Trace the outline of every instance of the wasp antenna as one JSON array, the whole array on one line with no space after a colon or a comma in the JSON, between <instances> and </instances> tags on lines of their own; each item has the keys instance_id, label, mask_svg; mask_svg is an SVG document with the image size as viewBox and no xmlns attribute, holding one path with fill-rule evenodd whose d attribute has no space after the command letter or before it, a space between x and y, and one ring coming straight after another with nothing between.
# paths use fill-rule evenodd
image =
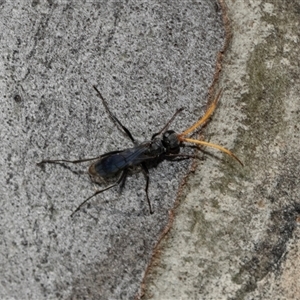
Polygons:
<instances>
[{"instance_id":1,"label":"wasp antenna","mask_svg":"<svg viewBox=\"0 0 300 300\"><path fill-rule=\"evenodd\" d=\"M212 115L216 108L218 100L220 99L223 89L221 89L212 103L202 118L195 123L189 128L179 135L181 137L188 135L190 133L200 126L206 122L211 115Z\"/></svg>"},{"instance_id":2,"label":"wasp antenna","mask_svg":"<svg viewBox=\"0 0 300 300\"><path fill-rule=\"evenodd\" d=\"M219 150L227 154L236 160L243 166L245 166L244 165L240 159L234 154L229 150L219 145L207 142L204 141L187 138L178 137L180 141L197 144L202 145L209 147L211 147Z\"/></svg>"}]
</instances>

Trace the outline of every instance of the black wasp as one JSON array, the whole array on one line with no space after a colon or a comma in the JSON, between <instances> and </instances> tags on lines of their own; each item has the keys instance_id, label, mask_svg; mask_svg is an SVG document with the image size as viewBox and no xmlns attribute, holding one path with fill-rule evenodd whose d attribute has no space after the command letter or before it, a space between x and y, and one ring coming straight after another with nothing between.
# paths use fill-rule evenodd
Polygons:
<instances>
[{"instance_id":1,"label":"black wasp","mask_svg":"<svg viewBox=\"0 0 300 300\"><path fill-rule=\"evenodd\" d=\"M203 117L185 131L179 134L172 130L168 130L169 126L179 112L183 110L182 108L177 110L173 116L161 130L157 133L153 134L151 140L138 144L135 140L130 132L110 111L104 98L96 86L93 86L101 99L105 108L113 122L130 138L134 145L133 147L123 150L112 151L94 158L89 158L77 160L44 160L37 164L41 165L45 163L79 163L94 160L96 161L89 167L89 175L95 179L103 179L120 173L119 178L112 184L103 189L98 190L79 205L71 215L72 216L89 200L93 197L119 184L123 184L130 168L140 166L146 178L146 184L145 191L151 215L153 212L148 194L149 178L149 174L146 162L150 162L154 160L158 160L173 159L177 157L186 158L195 157L190 155L180 154L180 148L184 146L184 142L215 148L229 155L238 161L243 166L242 162L229 150L221 146L200 140L186 138L186 136L205 123L213 113L216 107L218 101L221 95L221 90L206 112Z\"/></svg>"}]
</instances>

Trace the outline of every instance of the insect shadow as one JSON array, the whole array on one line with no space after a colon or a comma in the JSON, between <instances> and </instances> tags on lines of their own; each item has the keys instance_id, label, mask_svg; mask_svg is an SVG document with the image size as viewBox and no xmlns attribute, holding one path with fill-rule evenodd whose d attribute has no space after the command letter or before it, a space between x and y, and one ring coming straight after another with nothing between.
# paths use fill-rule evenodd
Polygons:
<instances>
[{"instance_id":1,"label":"insect shadow","mask_svg":"<svg viewBox=\"0 0 300 300\"><path fill-rule=\"evenodd\" d=\"M216 97L202 118L195 123L183 132L179 134L172 130L168 130L170 125L178 114L184 109L182 108L178 109L172 117L160 131L152 135L151 140L139 143L135 140L130 132L109 109L106 101L96 86L93 86L101 100L107 112L112 120L117 126L122 131L127 135L134 145L133 147L123 150L118 150L106 153L97 157L74 160L59 159L57 160L42 160L38 165L49 163L58 164L67 163L71 163L75 164L95 160L90 166L88 172L91 178L97 183L97 179L103 179L120 174L116 181L104 188L96 191L91 196L86 199L72 212L71 217L87 202L95 196L117 185L123 186L129 170L136 166L140 166L145 176L146 180L145 192L151 215L153 212L148 193L149 183L149 171L146 163L156 161L186 159L196 157L188 154L181 154L179 149L185 146L184 142L215 148L229 155L243 165L239 158L229 150L219 145L200 140L190 138L186 137L206 122L215 110L222 91L221 89Z\"/></svg>"}]
</instances>

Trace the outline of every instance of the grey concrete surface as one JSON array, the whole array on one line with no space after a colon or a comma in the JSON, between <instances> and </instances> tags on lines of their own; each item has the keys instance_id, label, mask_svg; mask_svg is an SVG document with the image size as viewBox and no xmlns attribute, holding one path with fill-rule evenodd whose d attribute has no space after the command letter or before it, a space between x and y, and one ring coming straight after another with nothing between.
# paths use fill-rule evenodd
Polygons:
<instances>
[{"instance_id":1,"label":"grey concrete surface","mask_svg":"<svg viewBox=\"0 0 300 300\"><path fill-rule=\"evenodd\" d=\"M300 283L299 279L300 219L300 133L299 129L300 117L300 25L300 1L239 1L229 0L224 2L228 11L232 37L225 55L219 85L224 88L224 95L219 109L205 132L206 137L211 137L215 141L227 141L229 146L245 163L245 168L238 168L231 162L209 158L197 168L195 175L190 177L174 218L174 223L167 237L158 247L159 253L150 268L144 283L145 299L273 299L300 299Z\"/></svg>"},{"instance_id":2,"label":"grey concrete surface","mask_svg":"<svg viewBox=\"0 0 300 300\"><path fill-rule=\"evenodd\" d=\"M35 164L43 159L60 158L73 159L97 156L106 152L131 146L130 141L112 124L91 85L97 85L107 100L111 109L139 141L149 138L165 124L178 107L185 107L185 111L174 122L174 129L183 130L203 113L216 66L216 57L224 42L224 29L219 4L213 1L116 1L32 1L0 1L0 78L1 124L0 189L1 195L0 218L0 299L131 299L137 294L153 249L168 221L168 212L173 206L179 186L188 170L189 162L185 161L178 163L165 162L150 171L150 184L149 193L155 213L150 216L144 191L145 179L141 173L131 174L121 194L116 188L99 195L71 219L69 214L95 190L86 173L88 165L46 165L40 168Z\"/></svg>"}]
</instances>

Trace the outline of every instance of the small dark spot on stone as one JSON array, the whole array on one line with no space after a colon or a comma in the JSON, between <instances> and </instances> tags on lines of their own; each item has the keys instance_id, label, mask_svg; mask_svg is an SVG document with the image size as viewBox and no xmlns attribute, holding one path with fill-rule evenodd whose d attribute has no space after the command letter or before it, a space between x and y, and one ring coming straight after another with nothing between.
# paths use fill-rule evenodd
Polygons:
<instances>
[{"instance_id":1,"label":"small dark spot on stone","mask_svg":"<svg viewBox=\"0 0 300 300\"><path fill-rule=\"evenodd\" d=\"M20 243L24 246L27 246L28 244L29 243L25 240Z\"/></svg>"},{"instance_id":2,"label":"small dark spot on stone","mask_svg":"<svg viewBox=\"0 0 300 300\"><path fill-rule=\"evenodd\" d=\"M33 6L31 7L34 7L38 5L39 4L39 0L33 0L31 5Z\"/></svg>"},{"instance_id":3,"label":"small dark spot on stone","mask_svg":"<svg viewBox=\"0 0 300 300\"><path fill-rule=\"evenodd\" d=\"M14 96L14 100L18 103L20 103L22 100L21 96L17 94L17 95Z\"/></svg>"}]
</instances>

